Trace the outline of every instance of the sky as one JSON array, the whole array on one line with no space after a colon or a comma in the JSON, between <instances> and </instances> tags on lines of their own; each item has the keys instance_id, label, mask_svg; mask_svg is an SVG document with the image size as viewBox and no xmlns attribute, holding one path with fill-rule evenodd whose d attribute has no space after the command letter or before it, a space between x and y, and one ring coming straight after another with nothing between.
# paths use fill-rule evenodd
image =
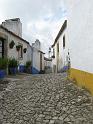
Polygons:
<instances>
[{"instance_id":1,"label":"sky","mask_svg":"<svg viewBox=\"0 0 93 124\"><path fill-rule=\"evenodd\" d=\"M56 37L63 23L66 18L66 14L67 14L64 4L63 0L0 0L0 23L7 19L14 18L20 18L20 19L22 23L22 33L23 33L22 37L28 41L29 41L31 45L36 39L39 39L41 43L42 48L41 49L47 54L48 54L48 50L51 45L53 44L54 40Z\"/></svg>"}]
</instances>

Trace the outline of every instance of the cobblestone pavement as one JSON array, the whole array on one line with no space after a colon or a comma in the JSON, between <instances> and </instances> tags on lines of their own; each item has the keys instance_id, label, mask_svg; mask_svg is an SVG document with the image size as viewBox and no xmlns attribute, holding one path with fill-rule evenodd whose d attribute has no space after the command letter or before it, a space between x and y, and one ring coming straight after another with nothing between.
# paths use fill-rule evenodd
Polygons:
<instances>
[{"instance_id":1,"label":"cobblestone pavement","mask_svg":"<svg viewBox=\"0 0 93 124\"><path fill-rule=\"evenodd\" d=\"M84 90L79 88L69 81L67 79L63 74L46 74L44 75L28 76L23 79L12 80L8 85L8 86L5 91L1 92L0 93L0 124L93 124L93 103L92 98L89 94L89 93Z\"/></svg>"}]
</instances>

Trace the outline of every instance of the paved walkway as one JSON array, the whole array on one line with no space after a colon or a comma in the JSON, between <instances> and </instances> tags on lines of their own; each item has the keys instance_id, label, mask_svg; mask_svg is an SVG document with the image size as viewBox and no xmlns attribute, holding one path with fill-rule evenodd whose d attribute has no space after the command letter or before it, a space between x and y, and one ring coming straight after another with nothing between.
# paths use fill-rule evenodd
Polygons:
<instances>
[{"instance_id":1,"label":"paved walkway","mask_svg":"<svg viewBox=\"0 0 93 124\"><path fill-rule=\"evenodd\" d=\"M28 76L23 79L11 80L6 90L2 92L0 92L0 124L93 124L93 104L92 97L84 90L82 90L78 88L73 84L69 81L67 79L63 74L49 74L44 75Z\"/></svg>"}]
</instances>

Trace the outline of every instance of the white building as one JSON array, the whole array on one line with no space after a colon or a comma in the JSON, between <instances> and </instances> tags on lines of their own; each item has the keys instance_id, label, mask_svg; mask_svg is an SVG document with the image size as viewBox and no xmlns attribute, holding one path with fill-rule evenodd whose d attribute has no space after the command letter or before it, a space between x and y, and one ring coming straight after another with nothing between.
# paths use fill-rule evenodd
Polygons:
<instances>
[{"instance_id":1,"label":"white building","mask_svg":"<svg viewBox=\"0 0 93 124\"><path fill-rule=\"evenodd\" d=\"M41 44L39 40L37 38L35 42L36 43L32 43L32 47L37 48L35 49L41 50Z\"/></svg>"},{"instance_id":2,"label":"white building","mask_svg":"<svg viewBox=\"0 0 93 124\"><path fill-rule=\"evenodd\" d=\"M52 59L44 57L44 64L45 68L52 68Z\"/></svg>"},{"instance_id":3,"label":"white building","mask_svg":"<svg viewBox=\"0 0 93 124\"><path fill-rule=\"evenodd\" d=\"M65 20L56 38L52 46L53 50L52 63L52 71L55 73L59 72L66 71L68 67L68 60L69 62L68 57L69 51L68 50L68 46L67 31L67 20Z\"/></svg>"},{"instance_id":4,"label":"white building","mask_svg":"<svg viewBox=\"0 0 93 124\"><path fill-rule=\"evenodd\" d=\"M5 28L4 25L0 25L0 57L14 58L19 61L20 66L24 66L28 60L31 60L31 55L28 59L28 53L27 51L31 52L27 49L31 46L30 45L29 42L25 40L21 37L18 35L17 36L17 32L12 32L11 30L10 31L8 27L8 30L6 25L4 22L5 26L6 26ZM14 42L14 46L15 47L11 48L10 45L13 41ZM19 46L20 44L20 50L18 51L16 47ZM19 27L17 30L17 27L16 27L16 31L18 31L18 29L20 29ZM24 48L26 51L27 52L24 52ZM12 26L9 27L11 27L12 30L13 29ZM9 24L11 25L11 23Z\"/></svg>"},{"instance_id":5,"label":"white building","mask_svg":"<svg viewBox=\"0 0 93 124\"><path fill-rule=\"evenodd\" d=\"M19 18L15 18L13 19L9 19L4 21L6 22L2 22L2 26L6 27L9 31L11 31L17 35L21 37L22 37L22 24Z\"/></svg>"},{"instance_id":6,"label":"white building","mask_svg":"<svg viewBox=\"0 0 93 124\"><path fill-rule=\"evenodd\" d=\"M44 73L44 55L45 53L41 51L40 45L41 47L41 45L39 40L36 40L35 43L32 44L32 74Z\"/></svg>"},{"instance_id":7,"label":"white building","mask_svg":"<svg viewBox=\"0 0 93 124\"><path fill-rule=\"evenodd\" d=\"M65 4L68 10L68 36L70 48L71 67L70 74L70 78L76 81L79 86L84 87L91 91L93 95L93 34L92 36L93 30L93 0L65 0Z\"/></svg>"},{"instance_id":8,"label":"white building","mask_svg":"<svg viewBox=\"0 0 93 124\"><path fill-rule=\"evenodd\" d=\"M27 48L27 61L31 61L32 63L32 49L33 49L31 45L29 44Z\"/></svg>"},{"instance_id":9,"label":"white building","mask_svg":"<svg viewBox=\"0 0 93 124\"><path fill-rule=\"evenodd\" d=\"M22 72L24 70L26 62L29 61L33 62L32 63L32 73L35 74L40 73L44 73L44 54L46 54L41 51L41 44L39 40L36 40L35 43L32 44L32 46L30 46L29 42L25 40L21 37L22 35L22 25L20 21L21 20L17 18L15 19L11 19L7 20L0 25L0 57L15 58L17 61L18 59L19 65L19 70ZM14 45L13 48L10 48L10 45L13 41ZM20 45L21 46L19 51L18 52L17 47Z\"/></svg>"}]
</instances>

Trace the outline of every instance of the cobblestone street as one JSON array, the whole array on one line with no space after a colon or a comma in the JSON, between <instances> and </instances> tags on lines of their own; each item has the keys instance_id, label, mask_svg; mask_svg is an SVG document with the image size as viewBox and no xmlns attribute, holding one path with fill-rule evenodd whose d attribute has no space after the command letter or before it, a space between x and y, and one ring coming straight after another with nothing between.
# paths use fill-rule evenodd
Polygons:
<instances>
[{"instance_id":1,"label":"cobblestone street","mask_svg":"<svg viewBox=\"0 0 93 124\"><path fill-rule=\"evenodd\" d=\"M67 80L66 76L63 75L65 74L46 74L44 75L27 76L22 79L12 80L11 80L7 87L5 91L1 91L0 94L0 124L93 124L93 103L92 98L87 91L84 90L79 88L71 82Z\"/></svg>"}]
</instances>

